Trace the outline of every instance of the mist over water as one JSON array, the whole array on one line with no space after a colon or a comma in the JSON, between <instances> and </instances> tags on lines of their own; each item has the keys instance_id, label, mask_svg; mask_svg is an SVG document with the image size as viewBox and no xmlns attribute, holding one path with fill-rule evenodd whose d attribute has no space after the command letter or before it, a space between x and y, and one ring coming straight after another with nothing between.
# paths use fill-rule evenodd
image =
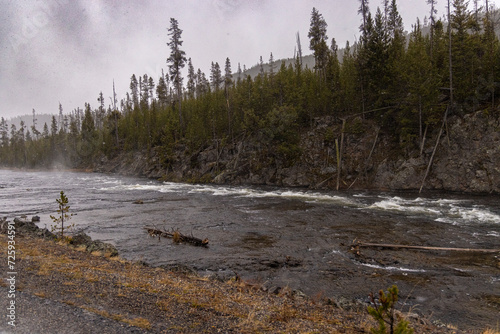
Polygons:
<instances>
[{"instance_id":1,"label":"mist over water","mask_svg":"<svg viewBox=\"0 0 500 334\"><path fill-rule=\"evenodd\" d=\"M242 187L169 183L111 175L62 172L29 172L0 170L0 216L37 215L41 217L40 227L51 226L50 214L55 214L57 207L55 200L62 189L67 195L77 230L82 230L93 238L115 244L123 258L164 266L182 264L193 268L203 275L224 275L236 273L245 279L256 280L266 286L285 286L312 294L321 293L327 297L343 296L349 299L364 301L369 293L397 283L406 302L404 311L411 307L420 313L465 326L495 325L500 295L500 269L499 254L453 253L433 251L362 249L360 257L351 253L349 247L354 239L367 242L442 247L475 248L500 248L500 202L498 196L470 196L436 193L425 195L404 193L311 191L298 189L268 187ZM143 227L152 226L168 230L177 229L182 233L210 239L209 249L174 244L168 239L150 238ZM145 204L133 204L139 199Z\"/></svg>"}]
</instances>

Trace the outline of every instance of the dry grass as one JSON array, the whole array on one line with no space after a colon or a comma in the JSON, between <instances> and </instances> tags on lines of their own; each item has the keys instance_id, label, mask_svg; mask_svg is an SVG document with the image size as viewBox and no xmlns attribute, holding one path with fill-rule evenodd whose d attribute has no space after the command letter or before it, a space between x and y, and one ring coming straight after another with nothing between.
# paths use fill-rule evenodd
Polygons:
<instances>
[{"instance_id":1,"label":"dry grass","mask_svg":"<svg viewBox=\"0 0 500 334\"><path fill-rule=\"evenodd\" d=\"M186 333L232 331L242 333L277 332L366 333L374 324L366 314L344 311L325 304L320 296L310 299L295 296L289 289L285 288L276 296L263 292L258 283L235 280L216 282L196 276L174 273L158 268L147 267L118 258L109 258L95 254L90 255L81 249L75 250L64 244L59 245L49 241L20 238L16 242L20 260L18 269L24 273L26 290L41 297L54 299L101 315L105 317L156 332L168 329ZM5 247L6 239L0 235L0 247ZM498 334L498 332L485 332L485 334ZM437 333L430 330L425 333Z\"/></svg>"},{"instance_id":2,"label":"dry grass","mask_svg":"<svg viewBox=\"0 0 500 334\"><path fill-rule=\"evenodd\" d=\"M100 315L107 318L126 323L133 326L145 329L151 329L151 326L150 322L146 319L139 317L131 319L121 314L117 314L109 313L108 311L95 309L94 308L82 307L85 309L89 311Z\"/></svg>"}]
</instances>

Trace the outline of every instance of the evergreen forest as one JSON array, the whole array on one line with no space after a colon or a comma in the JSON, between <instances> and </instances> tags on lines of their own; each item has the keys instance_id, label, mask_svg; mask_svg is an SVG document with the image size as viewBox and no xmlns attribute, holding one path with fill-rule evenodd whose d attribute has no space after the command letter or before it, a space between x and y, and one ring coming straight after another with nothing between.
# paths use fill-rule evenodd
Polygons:
<instances>
[{"instance_id":1,"label":"evergreen forest","mask_svg":"<svg viewBox=\"0 0 500 334\"><path fill-rule=\"evenodd\" d=\"M183 51L182 29L176 19L170 18L167 43L170 53L166 59L167 69L159 78L131 74L129 90L121 99L114 94L109 105L102 93L96 94L97 108L92 108L90 102L65 114L61 105L49 124L9 125L3 117L0 121L0 165L33 168L51 167L56 160L68 167L90 166L102 156L112 157L124 152L158 152L162 166L168 166L174 158L173 153L179 145L192 152L211 145L223 146L253 137L291 163L302 155L299 146L300 134L313 126L316 118L329 116L340 121L357 115L372 120L387 137L406 150L418 149L428 134L442 127L448 116L460 116L482 109L497 118L500 75L500 46L495 31L495 13L486 2L474 1L473 10L466 0L451 0L446 21L438 18L435 8L436 0L427 0L430 15L425 24L417 21L410 32L404 31L396 0L385 0L374 10L370 10L368 0L359 0L360 38L352 44L347 43L341 50L334 39L327 36L327 23L317 9L313 8L310 15L309 46L315 61L312 68L303 65L300 47L293 64L275 61L271 52L266 65L261 56L258 75L251 77L227 58L224 64L213 63L208 75L194 68L192 59Z\"/></svg>"}]
</instances>

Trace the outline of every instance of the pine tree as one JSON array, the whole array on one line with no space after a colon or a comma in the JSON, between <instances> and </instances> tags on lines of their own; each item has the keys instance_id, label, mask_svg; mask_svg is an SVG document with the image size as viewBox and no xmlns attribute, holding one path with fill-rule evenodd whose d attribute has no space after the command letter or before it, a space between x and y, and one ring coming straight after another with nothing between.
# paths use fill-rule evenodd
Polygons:
<instances>
[{"instance_id":1,"label":"pine tree","mask_svg":"<svg viewBox=\"0 0 500 334\"><path fill-rule=\"evenodd\" d=\"M58 123L55 116L52 116L51 127L51 138L52 136L54 139L58 132Z\"/></svg>"},{"instance_id":2,"label":"pine tree","mask_svg":"<svg viewBox=\"0 0 500 334\"><path fill-rule=\"evenodd\" d=\"M275 63L273 54L271 51L269 61L269 75L271 82L272 82L275 72Z\"/></svg>"},{"instance_id":3,"label":"pine tree","mask_svg":"<svg viewBox=\"0 0 500 334\"><path fill-rule=\"evenodd\" d=\"M219 65L218 62L212 62L211 65L211 71L210 78L211 84L213 88L216 93L219 91L220 87L223 82L221 70Z\"/></svg>"},{"instance_id":4,"label":"pine tree","mask_svg":"<svg viewBox=\"0 0 500 334\"><path fill-rule=\"evenodd\" d=\"M138 82L136 77L134 73L131 78L130 87L132 98L133 108L138 108L139 106L139 101Z\"/></svg>"},{"instance_id":5,"label":"pine tree","mask_svg":"<svg viewBox=\"0 0 500 334\"><path fill-rule=\"evenodd\" d=\"M483 20L484 28L484 32L482 38L482 45L484 45L485 53L482 64L482 67L485 71L484 78L486 94L491 98L491 108L494 109L495 93L497 84L495 82L495 76L499 67L497 61L494 60L498 58L499 42L495 32L495 28L490 11L488 0L486 0L486 12Z\"/></svg>"},{"instance_id":6,"label":"pine tree","mask_svg":"<svg viewBox=\"0 0 500 334\"><path fill-rule=\"evenodd\" d=\"M9 137L10 143L10 151L11 159L10 164L16 166L17 166L18 162L18 144L17 146L18 140L18 133L17 128L15 124L11 124L10 139Z\"/></svg>"},{"instance_id":7,"label":"pine tree","mask_svg":"<svg viewBox=\"0 0 500 334\"><path fill-rule=\"evenodd\" d=\"M200 70L202 69L198 69L196 76L196 95L197 97L201 97L209 92L209 84L205 74Z\"/></svg>"},{"instance_id":8,"label":"pine tree","mask_svg":"<svg viewBox=\"0 0 500 334\"><path fill-rule=\"evenodd\" d=\"M0 122L0 143L1 147L6 148L8 147L9 143L8 124L4 117L1 117Z\"/></svg>"},{"instance_id":9,"label":"pine tree","mask_svg":"<svg viewBox=\"0 0 500 334\"><path fill-rule=\"evenodd\" d=\"M389 93L392 96L388 99L391 100L393 105L405 96L405 88L406 82L402 79L404 74L403 66L404 66L403 60L405 51L406 39L404 35L404 29L401 16L400 15L397 8L396 0L392 0L388 8L388 13L386 25L388 42L388 58L387 62Z\"/></svg>"},{"instance_id":10,"label":"pine tree","mask_svg":"<svg viewBox=\"0 0 500 334\"><path fill-rule=\"evenodd\" d=\"M183 42L181 39L182 31L179 27L177 19L171 18L170 21L170 28L168 29L170 40L167 44L170 48L171 51L167 61L169 68L170 79L175 87L178 105L179 121L181 132L184 127L182 113L182 82L183 80L181 72L185 65L186 61L185 51L181 50L181 47Z\"/></svg>"},{"instance_id":11,"label":"pine tree","mask_svg":"<svg viewBox=\"0 0 500 334\"><path fill-rule=\"evenodd\" d=\"M150 98L149 104L151 105L153 103L154 99L154 94L155 86L154 79L151 77L149 77L147 87L148 85L149 93L149 100Z\"/></svg>"},{"instance_id":12,"label":"pine tree","mask_svg":"<svg viewBox=\"0 0 500 334\"><path fill-rule=\"evenodd\" d=\"M144 74L142 78L142 82L140 86L140 97L141 109L144 111L149 108L150 91L149 86L149 78L147 74Z\"/></svg>"},{"instance_id":13,"label":"pine tree","mask_svg":"<svg viewBox=\"0 0 500 334\"><path fill-rule=\"evenodd\" d=\"M427 50L427 45L431 41L423 36L422 29L418 20L410 36L407 52L403 60L404 68L402 72L404 80L407 84L406 90L407 94L403 101L406 107L399 117L399 128L400 142L405 145L411 143L413 138L418 138L420 148L422 149L425 140L424 133L424 126L433 125L435 116L434 112L438 103L440 80L433 66L431 57ZM437 113L440 118L441 110Z\"/></svg>"},{"instance_id":14,"label":"pine tree","mask_svg":"<svg viewBox=\"0 0 500 334\"><path fill-rule=\"evenodd\" d=\"M160 76L158 84L156 88L156 92L159 104L163 107L167 105L168 103L168 94L167 87L164 76Z\"/></svg>"},{"instance_id":15,"label":"pine tree","mask_svg":"<svg viewBox=\"0 0 500 334\"><path fill-rule=\"evenodd\" d=\"M194 68L192 64L192 61L190 57L188 60L188 75L187 90L188 96L189 98L193 98L195 97L196 83L196 76Z\"/></svg>"},{"instance_id":16,"label":"pine tree","mask_svg":"<svg viewBox=\"0 0 500 334\"><path fill-rule=\"evenodd\" d=\"M96 115L96 125L98 129L101 129L103 125L104 115L105 117L105 107L104 103L105 99L104 99L102 91L101 91L98 96L97 101L99 102L99 106Z\"/></svg>"},{"instance_id":17,"label":"pine tree","mask_svg":"<svg viewBox=\"0 0 500 334\"><path fill-rule=\"evenodd\" d=\"M453 77L453 97L459 104L463 104L469 98L471 93L475 91L475 63L478 57L474 53L471 37L469 32L473 27L473 19L471 13L468 8L468 2L464 0L453 0L453 4L454 10L451 14L450 20L451 24L451 54Z\"/></svg>"},{"instance_id":18,"label":"pine tree","mask_svg":"<svg viewBox=\"0 0 500 334\"><path fill-rule=\"evenodd\" d=\"M331 110L337 110L339 106L339 96L341 92L340 81L340 64L338 56L338 47L335 38L332 38L331 45L328 56L328 60L326 68L326 80L327 86L329 90L329 102Z\"/></svg>"},{"instance_id":19,"label":"pine tree","mask_svg":"<svg viewBox=\"0 0 500 334\"><path fill-rule=\"evenodd\" d=\"M34 139L37 140L39 138L40 134L36 127L37 122L36 113L35 109L32 109L33 119L31 128L33 135Z\"/></svg>"},{"instance_id":20,"label":"pine tree","mask_svg":"<svg viewBox=\"0 0 500 334\"><path fill-rule=\"evenodd\" d=\"M240 64L241 63L238 63L237 78L237 83L239 84L242 78L242 70Z\"/></svg>"},{"instance_id":21,"label":"pine tree","mask_svg":"<svg viewBox=\"0 0 500 334\"><path fill-rule=\"evenodd\" d=\"M430 21L430 54L431 58L433 57L434 41L434 37L435 27L436 23L435 16L437 13L436 4L437 6L437 0L427 0L427 4L431 5L430 6L430 17L429 15Z\"/></svg>"},{"instance_id":22,"label":"pine tree","mask_svg":"<svg viewBox=\"0 0 500 334\"><path fill-rule=\"evenodd\" d=\"M64 224L65 220L66 222L71 218L72 214L69 213L70 206L68 204L69 202L67 197L62 190L60 193L60 197L56 199L58 206L57 213L59 214L58 216L50 215L51 218L55 224L52 227L52 232L59 229L58 225L61 224L60 231L61 239L64 239L64 232L75 225L67 226L65 228Z\"/></svg>"},{"instance_id":23,"label":"pine tree","mask_svg":"<svg viewBox=\"0 0 500 334\"><path fill-rule=\"evenodd\" d=\"M378 7L374 22L372 21L370 13L368 16L366 31L367 35L365 40L361 47L360 65L363 76L363 81L365 89L364 95L369 108L378 108L385 107L388 98L387 89L389 86L390 80L387 61L388 57L388 37L381 10Z\"/></svg>"},{"instance_id":24,"label":"pine tree","mask_svg":"<svg viewBox=\"0 0 500 334\"><path fill-rule=\"evenodd\" d=\"M231 86L233 81L233 77L231 67L231 63L229 58L228 57L226 58L225 67L224 84L226 96L228 95L230 86Z\"/></svg>"},{"instance_id":25,"label":"pine tree","mask_svg":"<svg viewBox=\"0 0 500 334\"><path fill-rule=\"evenodd\" d=\"M339 97L340 109L346 113L350 113L354 110L358 109L358 101L361 101L363 96L359 93L361 80L358 72L359 64L352 53L349 41L347 41L344 50L342 58L343 58L342 64L340 68L339 78L340 92Z\"/></svg>"},{"instance_id":26,"label":"pine tree","mask_svg":"<svg viewBox=\"0 0 500 334\"><path fill-rule=\"evenodd\" d=\"M265 72L264 69L264 65L262 56L260 56L259 61L259 74L262 78L263 77Z\"/></svg>"},{"instance_id":27,"label":"pine tree","mask_svg":"<svg viewBox=\"0 0 500 334\"><path fill-rule=\"evenodd\" d=\"M370 2L367 0L359 0L360 2L360 6L358 10L358 14L361 14L362 18L362 23L359 29L363 36L367 34L367 27L369 23L369 15L370 13L368 3Z\"/></svg>"},{"instance_id":28,"label":"pine tree","mask_svg":"<svg viewBox=\"0 0 500 334\"><path fill-rule=\"evenodd\" d=\"M233 81L232 80L232 76L231 63L229 58L227 56L225 64L224 87L224 88L227 110L228 134L232 137L233 136L232 129L232 114L231 110L230 93L230 89Z\"/></svg>"},{"instance_id":29,"label":"pine tree","mask_svg":"<svg viewBox=\"0 0 500 334\"><path fill-rule=\"evenodd\" d=\"M367 0L361 0L361 5L358 13L362 14L363 23L360 27L361 34L356 52L357 54L355 58L356 59L357 71L359 78L359 86L361 98L361 104L362 112L365 112L367 102L368 88L368 83L370 75L370 66L369 62L370 54L368 44L372 37L373 31L373 20L371 14L368 10Z\"/></svg>"},{"instance_id":30,"label":"pine tree","mask_svg":"<svg viewBox=\"0 0 500 334\"><path fill-rule=\"evenodd\" d=\"M49 131L47 123L44 123L43 131L42 132L42 136L44 139L48 139L49 137Z\"/></svg>"},{"instance_id":31,"label":"pine tree","mask_svg":"<svg viewBox=\"0 0 500 334\"><path fill-rule=\"evenodd\" d=\"M81 131L82 139L87 144L93 144L94 137L96 132L94 121L91 110L90 105L91 104L86 103L85 106L85 110L84 117L82 123L82 127Z\"/></svg>"},{"instance_id":32,"label":"pine tree","mask_svg":"<svg viewBox=\"0 0 500 334\"><path fill-rule=\"evenodd\" d=\"M310 25L310 29L308 35L310 39L310 48L313 52L315 60L315 68L320 74L323 79L324 77L326 65L328 58L328 47L326 41L328 37L326 36L327 25L322 15L318 12L316 8L313 8L311 15Z\"/></svg>"}]
</instances>

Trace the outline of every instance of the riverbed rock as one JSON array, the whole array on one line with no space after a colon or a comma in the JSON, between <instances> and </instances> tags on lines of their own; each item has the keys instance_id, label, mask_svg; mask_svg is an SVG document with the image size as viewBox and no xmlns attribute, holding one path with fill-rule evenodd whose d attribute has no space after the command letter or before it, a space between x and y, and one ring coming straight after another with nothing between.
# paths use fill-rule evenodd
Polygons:
<instances>
[{"instance_id":1,"label":"riverbed rock","mask_svg":"<svg viewBox=\"0 0 500 334\"><path fill-rule=\"evenodd\" d=\"M23 233L32 234L36 233L39 229L39 228L34 222L30 221L29 221L25 218L19 218L15 217L14 220L16 233Z\"/></svg>"},{"instance_id":2,"label":"riverbed rock","mask_svg":"<svg viewBox=\"0 0 500 334\"><path fill-rule=\"evenodd\" d=\"M114 257L118 255L118 251L117 251L116 247L111 244L96 240L97 241L93 241L87 246L86 250L91 253L94 252L100 252L111 257Z\"/></svg>"},{"instance_id":3,"label":"riverbed rock","mask_svg":"<svg viewBox=\"0 0 500 334\"><path fill-rule=\"evenodd\" d=\"M72 237L70 243L71 244L74 246L78 246L82 245L86 247L91 244L92 240L91 237L86 234L82 232L79 232Z\"/></svg>"},{"instance_id":4,"label":"riverbed rock","mask_svg":"<svg viewBox=\"0 0 500 334\"><path fill-rule=\"evenodd\" d=\"M52 239L52 240L56 239L56 235L50 231L46 228L42 228L44 229L40 229L36 232L36 236L40 238L48 239Z\"/></svg>"},{"instance_id":5,"label":"riverbed rock","mask_svg":"<svg viewBox=\"0 0 500 334\"><path fill-rule=\"evenodd\" d=\"M238 274L234 271L230 269L222 269L224 270L220 270L213 272L212 272L207 275L208 279L221 282L225 282L234 280L238 280L239 278Z\"/></svg>"}]
</instances>

